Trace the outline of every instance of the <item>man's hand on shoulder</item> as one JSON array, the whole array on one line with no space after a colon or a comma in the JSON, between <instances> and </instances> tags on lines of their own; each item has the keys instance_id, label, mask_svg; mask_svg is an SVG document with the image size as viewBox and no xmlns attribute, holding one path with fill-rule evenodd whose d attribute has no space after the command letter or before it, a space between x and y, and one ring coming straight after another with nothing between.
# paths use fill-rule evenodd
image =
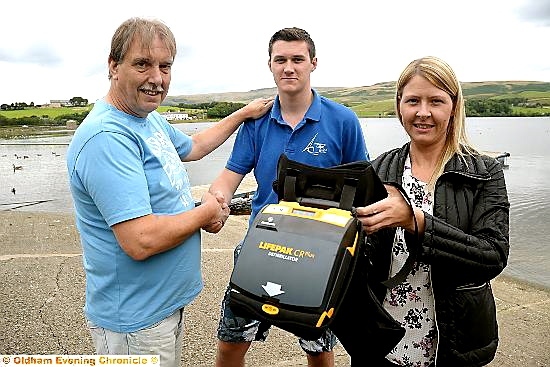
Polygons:
<instances>
[{"instance_id":1,"label":"man's hand on shoulder","mask_svg":"<svg viewBox=\"0 0 550 367\"><path fill-rule=\"evenodd\" d=\"M274 101L274 97L267 98L258 98L248 103L243 109L250 119L256 119L264 115L273 105Z\"/></svg>"}]
</instances>

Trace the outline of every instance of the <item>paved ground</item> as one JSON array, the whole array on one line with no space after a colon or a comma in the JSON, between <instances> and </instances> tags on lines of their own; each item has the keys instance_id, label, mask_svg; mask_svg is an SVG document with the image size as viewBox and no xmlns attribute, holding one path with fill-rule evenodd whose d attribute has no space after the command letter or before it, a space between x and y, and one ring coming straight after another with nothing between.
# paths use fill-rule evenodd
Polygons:
<instances>
[{"instance_id":1,"label":"paved ground","mask_svg":"<svg viewBox=\"0 0 550 367\"><path fill-rule=\"evenodd\" d=\"M2 211L0 215L0 354L94 354L82 314L84 279L78 235L71 215ZM501 341L495 361L491 362L490 367L550 366L550 290L535 287L501 276L493 282L497 302ZM247 226L247 216L231 216L220 235L203 234L203 269L205 281L205 289L192 305L186 309L186 335L184 345L183 367L213 366L216 343L215 332L219 315L219 303L231 272L233 247L242 236ZM296 338L282 330L274 328L267 343L255 343L247 356L247 366L254 367L283 366L306 366L306 360L297 343ZM339 346L336 351L336 367L349 366L349 356Z\"/></svg>"}]
</instances>

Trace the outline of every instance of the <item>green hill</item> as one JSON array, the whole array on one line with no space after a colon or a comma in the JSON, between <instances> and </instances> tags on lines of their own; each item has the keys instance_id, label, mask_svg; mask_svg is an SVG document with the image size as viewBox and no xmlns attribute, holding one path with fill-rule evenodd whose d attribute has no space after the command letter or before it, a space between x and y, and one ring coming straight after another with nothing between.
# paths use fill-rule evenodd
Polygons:
<instances>
[{"instance_id":1,"label":"green hill","mask_svg":"<svg viewBox=\"0 0 550 367\"><path fill-rule=\"evenodd\" d=\"M394 114L394 105L395 81L379 83L369 86L353 87L314 87L320 94L351 107L360 117L390 115ZM546 109L550 109L550 82L530 81L488 81L484 82L462 82L463 93L466 99L511 99L516 98L527 99L527 104L537 104ZM275 87L240 92L235 92L170 96L165 99L163 106L176 106L180 104L195 104L213 102L239 102L246 103L256 98L272 96L277 92Z\"/></svg>"},{"instance_id":2,"label":"green hill","mask_svg":"<svg viewBox=\"0 0 550 367\"><path fill-rule=\"evenodd\" d=\"M504 97L516 97L523 96L527 92L541 93L550 98L550 82L528 81L489 81L487 82L468 82L462 83L463 93L465 97L475 98ZM395 90L395 81L391 82L378 83L371 86L351 87L313 87L320 93L329 98L350 103L363 103L367 101L380 101L389 100L393 101ZM172 106L181 103L195 104L209 102L241 102L246 103L256 98L272 96L276 93L276 88L275 87L246 91L248 92L234 92L169 96L165 100L163 105Z\"/></svg>"},{"instance_id":3,"label":"green hill","mask_svg":"<svg viewBox=\"0 0 550 367\"><path fill-rule=\"evenodd\" d=\"M504 113L492 112L484 115L497 116L550 116L550 82L530 81L488 81L486 82L468 82L462 83L464 95L467 101L490 100L486 107L490 109L497 105L499 100L505 99L512 108ZM369 117L390 116L394 114L394 105L395 81L375 84L370 86L350 87L314 87L320 94L351 107L359 117ZM173 96L167 96L159 110L160 113L180 104L191 105L214 102L235 102L246 103L256 98L273 96L276 92L276 87L240 92L217 93ZM86 113L92 105L85 107L37 108L27 108L20 110L0 110L0 125L7 125L1 118L15 119L29 117L34 117L38 120L64 118L73 120L75 115ZM19 124L30 124L25 121ZM468 116L477 116L469 113Z\"/></svg>"}]
</instances>

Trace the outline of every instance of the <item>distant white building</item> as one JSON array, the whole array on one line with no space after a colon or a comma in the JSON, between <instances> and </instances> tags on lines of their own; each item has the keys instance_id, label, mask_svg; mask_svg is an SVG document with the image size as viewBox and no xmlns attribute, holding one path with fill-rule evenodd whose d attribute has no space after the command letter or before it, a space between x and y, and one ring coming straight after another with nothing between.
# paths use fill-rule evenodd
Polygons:
<instances>
[{"instance_id":1,"label":"distant white building","mask_svg":"<svg viewBox=\"0 0 550 367\"><path fill-rule=\"evenodd\" d=\"M57 108L62 107L72 106L72 105L69 100L50 100L50 101L49 105L46 106L51 107Z\"/></svg>"},{"instance_id":2,"label":"distant white building","mask_svg":"<svg viewBox=\"0 0 550 367\"><path fill-rule=\"evenodd\" d=\"M165 117L168 121L190 120L192 119L190 118L188 113L176 112L166 112L160 114Z\"/></svg>"}]
</instances>

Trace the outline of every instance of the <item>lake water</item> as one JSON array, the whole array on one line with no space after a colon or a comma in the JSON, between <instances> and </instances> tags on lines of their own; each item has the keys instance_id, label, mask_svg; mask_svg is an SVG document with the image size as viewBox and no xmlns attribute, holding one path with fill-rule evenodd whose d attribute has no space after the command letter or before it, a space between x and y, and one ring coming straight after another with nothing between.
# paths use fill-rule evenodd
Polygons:
<instances>
[{"instance_id":1,"label":"lake water","mask_svg":"<svg viewBox=\"0 0 550 367\"><path fill-rule=\"evenodd\" d=\"M508 265L504 272L513 277L550 288L550 252L547 247L550 243L550 148L550 117L537 118L468 118L469 134L472 141L480 150L506 152L512 154L507 160L509 167L504 170L511 206L510 225L511 252ZM40 138L20 140L0 140L0 210L38 211L72 213L72 201L67 183L65 156L70 136L51 138ZM397 119L392 118L374 119L361 119L371 157L375 157L382 152L405 142L407 138ZM221 147L199 162L186 163L192 185L209 184L224 166L234 141L233 135ZM184 123L176 126L189 134L209 126L213 123ZM23 167L14 171L13 165Z\"/></svg>"}]
</instances>

